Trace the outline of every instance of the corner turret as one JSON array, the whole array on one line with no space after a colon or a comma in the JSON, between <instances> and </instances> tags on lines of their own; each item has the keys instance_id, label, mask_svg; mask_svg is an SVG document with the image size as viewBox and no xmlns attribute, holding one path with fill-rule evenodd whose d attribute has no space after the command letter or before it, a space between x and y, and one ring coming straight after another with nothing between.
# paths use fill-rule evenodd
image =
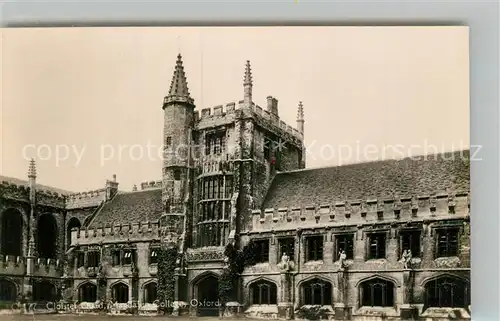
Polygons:
<instances>
[{"instance_id":1,"label":"corner turret","mask_svg":"<svg viewBox=\"0 0 500 321\"><path fill-rule=\"evenodd\" d=\"M183 103L194 107L194 100L190 96L186 77L183 65L182 58L181 54L178 54L175 68L170 87L168 95L164 98L163 109L174 103Z\"/></svg>"}]
</instances>

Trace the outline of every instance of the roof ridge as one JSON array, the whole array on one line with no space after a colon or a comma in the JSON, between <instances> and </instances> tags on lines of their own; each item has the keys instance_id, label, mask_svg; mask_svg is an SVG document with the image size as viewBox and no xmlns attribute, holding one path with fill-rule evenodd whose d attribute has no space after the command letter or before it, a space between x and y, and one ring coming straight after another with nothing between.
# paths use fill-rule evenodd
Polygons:
<instances>
[{"instance_id":1,"label":"roof ridge","mask_svg":"<svg viewBox=\"0 0 500 321\"><path fill-rule=\"evenodd\" d=\"M459 149L461 150L456 150L444 152L428 154L420 154L412 156L407 156L400 158L391 158L372 160L355 162L338 165L327 165L307 168L284 171L277 172L276 175L283 174L316 170L322 169L339 168L357 165L378 163L385 162L396 162L403 161L409 159L415 158L430 157L448 154L470 151L470 149Z\"/></svg>"}]
</instances>

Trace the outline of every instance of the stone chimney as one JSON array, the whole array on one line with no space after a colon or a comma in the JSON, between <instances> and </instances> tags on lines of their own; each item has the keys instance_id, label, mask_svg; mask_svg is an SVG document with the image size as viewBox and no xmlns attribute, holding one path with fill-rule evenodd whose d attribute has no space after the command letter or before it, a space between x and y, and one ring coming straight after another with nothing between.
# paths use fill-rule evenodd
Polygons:
<instances>
[{"instance_id":1,"label":"stone chimney","mask_svg":"<svg viewBox=\"0 0 500 321\"><path fill-rule=\"evenodd\" d=\"M273 96L268 96L267 99L267 111L274 115L278 116L278 101L277 99L272 97Z\"/></svg>"},{"instance_id":2,"label":"stone chimney","mask_svg":"<svg viewBox=\"0 0 500 321\"><path fill-rule=\"evenodd\" d=\"M116 180L116 176L117 175L113 174L113 180L106 180L106 201L108 201L112 199L116 194L118 191L118 183Z\"/></svg>"}]
</instances>

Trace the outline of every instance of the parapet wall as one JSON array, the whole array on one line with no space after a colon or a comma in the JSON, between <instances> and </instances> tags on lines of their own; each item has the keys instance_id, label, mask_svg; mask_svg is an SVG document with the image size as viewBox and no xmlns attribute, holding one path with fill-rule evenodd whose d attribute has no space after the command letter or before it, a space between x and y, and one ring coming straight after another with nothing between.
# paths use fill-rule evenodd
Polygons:
<instances>
[{"instance_id":1,"label":"parapet wall","mask_svg":"<svg viewBox=\"0 0 500 321\"><path fill-rule=\"evenodd\" d=\"M235 114L235 111L244 109L245 107L244 101L240 101L238 102L232 102L225 105L219 105L214 107L208 108L204 108L200 111L195 111L195 120L199 121L208 120L219 117L223 117L227 115ZM271 124L275 128L281 130L279 131L285 132L299 140L303 140L303 134L301 133L295 128L287 124L276 115L271 113L267 110L257 105L253 104L250 108L255 114Z\"/></svg>"},{"instance_id":2,"label":"parapet wall","mask_svg":"<svg viewBox=\"0 0 500 321\"><path fill-rule=\"evenodd\" d=\"M30 190L28 186L13 184L6 181L2 181L1 183L0 181L0 195L4 198L19 200L29 201L29 192Z\"/></svg>"},{"instance_id":3,"label":"parapet wall","mask_svg":"<svg viewBox=\"0 0 500 321\"><path fill-rule=\"evenodd\" d=\"M0 182L0 195L4 198L22 201L29 201L30 197L30 187L22 184L16 184L5 181ZM44 190L36 190L36 201L41 205L43 205L60 208L65 208L66 196L60 193Z\"/></svg>"},{"instance_id":4,"label":"parapet wall","mask_svg":"<svg viewBox=\"0 0 500 321\"><path fill-rule=\"evenodd\" d=\"M102 189L94 190L83 192L68 195L66 203L66 208L69 209L89 207L98 206L106 200L106 189L104 188Z\"/></svg>"},{"instance_id":5,"label":"parapet wall","mask_svg":"<svg viewBox=\"0 0 500 321\"><path fill-rule=\"evenodd\" d=\"M141 183L141 190L157 189L162 187L162 180L158 180L156 181L146 181Z\"/></svg>"},{"instance_id":6,"label":"parapet wall","mask_svg":"<svg viewBox=\"0 0 500 321\"><path fill-rule=\"evenodd\" d=\"M323 225L333 226L337 225L355 225L370 224L378 222L391 222L438 218L445 216L449 217L455 215L459 217L469 216L470 195L467 191L459 193L394 198L390 199L370 199L359 201L340 201L330 204L316 205L312 204L300 207L280 208L269 208L262 210L252 210L253 231L261 231L295 229L298 227L305 228L321 227Z\"/></svg>"},{"instance_id":7,"label":"parapet wall","mask_svg":"<svg viewBox=\"0 0 500 321\"><path fill-rule=\"evenodd\" d=\"M159 221L147 221L145 222L139 222L127 224L109 225L105 225L100 227L90 228L72 229L71 234L71 245L84 244L93 244L108 241L120 241L125 242L131 240L151 239L159 236L160 232L159 225Z\"/></svg>"}]
</instances>

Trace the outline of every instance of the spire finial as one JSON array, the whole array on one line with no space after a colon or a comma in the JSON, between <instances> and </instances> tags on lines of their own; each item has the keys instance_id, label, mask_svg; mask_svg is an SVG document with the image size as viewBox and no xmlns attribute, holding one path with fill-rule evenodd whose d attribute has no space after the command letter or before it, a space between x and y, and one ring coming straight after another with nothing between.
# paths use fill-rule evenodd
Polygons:
<instances>
[{"instance_id":1,"label":"spire finial","mask_svg":"<svg viewBox=\"0 0 500 321\"><path fill-rule=\"evenodd\" d=\"M30 162L29 163L28 178L36 178L36 164L34 158L31 158Z\"/></svg>"},{"instance_id":2,"label":"spire finial","mask_svg":"<svg viewBox=\"0 0 500 321\"><path fill-rule=\"evenodd\" d=\"M303 136L304 134L304 122L305 124L304 117L304 109L302 101L299 101L297 115L297 129Z\"/></svg>"},{"instance_id":3,"label":"spire finial","mask_svg":"<svg viewBox=\"0 0 500 321\"><path fill-rule=\"evenodd\" d=\"M303 121L304 119L304 110L302 101L299 101L298 107L297 118L298 121Z\"/></svg>"},{"instance_id":4,"label":"spire finial","mask_svg":"<svg viewBox=\"0 0 500 321\"><path fill-rule=\"evenodd\" d=\"M189 93L188 84L183 66L182 55L178 53L174 72L169 91L168 95L166 98L165 102L177 101L181 101L193 104L194 102Z\"/></svg>"},{"instance_id":5,"label":"spire finial","mask_svg":"<svg viewBox=\"0 0 500 321\"><path fill-rule=\"evenodd\" d=\"M246 62L245 72L244 81L244 85L248 85L252 86L252 76L250 62L248 59Z\"/></svg>"},{"instance_id":6,"label":"spire finial","mask_svg":"<svg viewBox=\"0 0 500 321\"><path fill-rule=\"evenodd\" d=\"M252 75L251 71L250 62L248 59L246 62L244 80L244 102L249 108L252 104Z\"/></svg>"}]
</instances>

